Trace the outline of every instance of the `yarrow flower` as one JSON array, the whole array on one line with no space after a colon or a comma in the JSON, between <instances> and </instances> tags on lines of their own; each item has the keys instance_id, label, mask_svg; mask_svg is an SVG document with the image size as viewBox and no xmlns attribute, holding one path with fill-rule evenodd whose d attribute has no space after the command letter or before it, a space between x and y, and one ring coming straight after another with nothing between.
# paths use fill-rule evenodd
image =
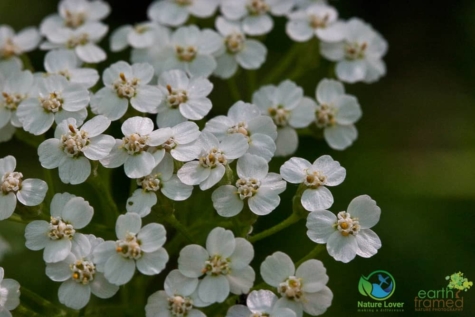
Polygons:
<instances>
[{"instance_id":1,"label":"yarrow flower","mask_svg":"<svg viewBox=\"0 0 475 317\"><path fill-rule=\"evenodd\" d=\"M40 144L38 148L38 153L41 164L44 168L50 169L58 167L60 179L64 183L79 184L84 182L89 176L91 172L91 165L89 160L99 161L109 155L116 142L112 136L101 134L110 126L110 120L103 116L97 116L86 122L81 128L79 128L74 117L63 121L57 126L55 132L55 138L49 139Z\"/></svg>"},{"instance_id":2,"label":"yarrow flower","mask_svg":"<svg viewBox=\"0 0 475 317\"><path fill-rule=\"evenodd\" d=\"M209 189L220 181L224 175L230 160L236 159L244 155L248 148L248 143L246 138L240 134L229 135L220 141L212 134L208 132L202 132L198 141L201 151L198 157L198 161L192 161L185 164L177 173L178 177L184 184L191 185L199 185L201 190Z\"/></svg>"},{"instance_id":3,"label":"yarrow flower","mask_svg":"<svg viewBox=\"0 0 475 317\"><path fill-rule=\"evenodd\" d=\"M286 182L282 180L281 175L274 173L268 173L268 163L261 157L249 154L246 154L238 160L237 167L237 173L239 177L234 186L230 185L225 185L218 188L213 192L212 197L213 205L219 215L226 217L231 217L237 215L243 209L244 201L247 201L250 210L257 215L266 215L273 211L280 203L280 198L278 195L284 191L286 187Z\"/></svg>"},{"instance_id":4,"label":"yarrow flower","mask_svg":"<svg viewBox=\"0 0 475 317\"><path fill-rule=\"evenodd\" d=\"M4 269L0 266L0 316L5 317L12 317L10 311L15 309L20 303L19 296L20 298L20 284L16 280L10 279L4 279Z\"/></svg>"},{"instance_id":5,"label":"yarrow flower","mask_svg":"<svg viewBox=\"0 0 475 317\"><path fill-rule=\"evenodd\" d=\"M276 149L275 140L277 137L277 128L272 119L268 116L262 115L258 107L252 104L239 101L229 108L227 116L218 116L209 120L206 124L204 131L210 132L216 136L220 141L227 136L237 133L244 135L248 139L249 147L247 153L253 154L262 157L267 161L271 160Z\"/></svg>"},{"instance_id":6,"label":"yarrow flower","mask_svg":"<svg viewBox=\"0 0 475 317\"><path fill-rule=\"evenodd\" d=\"M15 172L16 166L16 159L12 156L8 156L0 160L0 220L9 218L13 213L16 207L17 200L24 205L29 206L34 206L38 205L43 201L48 189L47 183L39 179L23 179L23 174L20 172Z\"/></svg>"},{"instance_id":7,"label":"yarrow flower","mask_svg":"<svg viewBox=\"0 0 475 317\"><path fill-rule=\"evenodd\" d=\"M345 82L352 83L362 81L366 83L371 83L376 81L386 73L386 67L382 58L386 53L388 45L382 36L378 33L368 24L357 18L353 18L346 22L346 29L343 41L333 43L327 42L322 42L320 47L321 53L327 59L337 62L336 67L336 74L339 79Z\"/></svg>"},{"instance_id":8,"label":"yarrow flower","mask_svg":"<svg viewBox=\"0 0 475 317\"><path fill-rule=\"evenodd\" d=\"M288 308L283 308L276 305L278 300L277 296L273 292L266 290L260 290L258 291L252 291L247 297L246 302L246 306L242 305L235 305L231 307L228 311L226 315L228 317L244 317L257 316L280 317L297 317L295 312Z\"/></svg>"},{"instance_id":9,"label":"yarrow flower","mask_svg":"<svg viewBox=\"0 0 475 317\"><path fill-rule=\"evenodd\" d=\"M381 246L381 241L374 231L370 229L379 221L381 210L376 204L376 202L366 195L355 197L350 203L346 211L339 212L336 217L332 212L325 210L311 212L307 218L308 237L313 241L321 244L326 243L329 255L335 258L335 260L346 263L354 259L356 255L366 258L373 256Z\"/></svg>"},{"instance_id":10,"label":"yarrow flower","mask_svg":"<svg viewBox=\"0 0 475 317\"><path fill-rule=\"evenodd\" d=\"M162 247L166 240L166 233L165 229L161 224L153 223L148 224L142 228L142 222L139 214L129 213L124 215L119 216L116 223L116 229L117 241L107 241L103 242L96 247L93 253L93 257L98 271L103 272L106 279L111 283L118 285L122 285L130 281L134 274L136 267L142 274L149 275L159 274L164 269L169 257L167 251Z\"/></svg>"},{"instance_id":11,"label":"yarrow flower","mask_svg":"<svg viewBox=\"0 0 475 317\"><path fill-rule=\"evenodd\" d=\"M0 62L10 60L10 63L16 63L20 62L17 56L19 56L24 53L29 52L35 49L38 45L41 40L41 36L37 29L33 27L31 27L24 29L17 34L15 32L10 26L4 25L0 25Z\"/></svg>"},{"instance_id":12,"label":"yarrow flower","mask_svg":"<svg viewBox=\"0 0 475 317\"><path fill-rule=\"evenodd\" d=\"M162 0L154 2L150 5L147 12L148 16L151 20L159 23L160 24L175 27L182 25L187 21L190 15L202 18L211 17L215 12L220 0Z\"/></svg>"},{"instance_id":13,"label":"yarrow flower","mask_svg":"<svg viewBox=\"0 0 475 317\"><path fill-rule=\"evenodd\" d=\"M168 30L154 22L145 21L145 22L139 23L133 26L131 25L125 25L120 27L111 34L110 41L110 47L112 52L116 52L121 51L130 46L137 49L142 49L149 48L153 46L158 45L156 42L157 37L160 37L160 32L167 32Z\"/></svg>"},{"instance_id":14,"label":"yarrow flower","mask_svg":"<svg viewBox=\"0 0 475 317\"><path fill-rule=\"evenodd\" d=\"M291 183L301 184L307 188L302 192L301 200L302 206L309 211L323 210L331 207L334 201L333 196L329 190L324 186L336 186L342 183L346 176L346 169L340 166L339 162L335 161L328 155L324 155L315 160L313 164L302 158L293 157L282 165L280 169L280 173L285 180Z\"/></svg>"},{"instance_id":15,"label":"yarrow flower","mask_svg":"<svg viewBox=\"0 0 475 317\"><path fill-rule=\"evenodd\" d=\"M316 91L316 97L318 104L315 113L315 123L318 128L323 129L324 137L331 148L338 150L343 150L350 146L356 139L358 134L354 123L359 120L362 114L360 106L357 99L353 96L345 94L345 90L343 84L334 80L323 79L318 85Z\"/></svg>"},{"instance_id":16,"label":"yarrow flower","mask_svg":"<svg viewBox=\"0 0 475 317\"><path fill-rule=\"evenodd\" d=\"M161 99L161 94L157 87L152 86L147 84L152 80L154 74L154 70L152 66L145 63L140 63L131 65L122 61L113 64L104 71L103 76L103 82L105 86L98 91L91 100L91 109L94 113L103 115L114 121L119 119L126 113L129 102L137 111L155 113L158 105Z\"/></svg>"},{"instance_id":17,"label":"yarrow flower","mask_svg":"<svg viewBox=\"0 0 475 317\"><path fill-rule=\"evenodd\" d=\"M317 260L309 260L302 263L296 270L293 262L287 254L280 252L277 252L267 257L261 265L260 270L262 277L267 284L277 288L277 292L282 296L277 300L276 307L284 308L288 308L294 311L298 317L302 317L303 311L312 316L322 315L331 304L333 297L333 293L326 285L329 279L326 273L326 270L321 261Z\"/></svg>"},{"instance_id":18,"label":"yarrow flower","mask_svg":"<svg viewBox=\"0 0 475 317\"><path fill-rule=\"evenodd\" d=\"M51 218L50 222L42 220L35 220L28 224L25 229L26 247L33 251L44 249L43 258L46 263L54 263L66 259L71 251L77 254L86 254L90 252L91 245L86 236L76 231L83 228L88 225L92 218L94 211L87 201L80 197L67 193L57 194L52 199L50 210Z\"/></svg>"},{"instance_id":19,"label":"yarrow flower","mask_svg":"<svg viewBox=\"0 0 475 317\"><path fill-rule=\"evenodd\" d=\"M148 299L145 307L146 317L161 317L159 316L174 317L188 316L193 317L205 317L207 316L195 307L205 307L211 304L204 302L199 299L197 291L198 283L198 279L184 276L179 270L172 270L166 277L164 285L164 291L159 291L152 294Z\"/></svg>"},{"instance_id":20,"label":"yarrow flower","mask_svg":"<svg viewBox=\"0 0 475 317\"><path fill-rule=\"evenodd\" d=\"M255 280L255 272L249 264L254 256L254 250L252 245L246 240L242 238L235 238L233 233L218 226L210 232L206 241L206 249L196 244L186 246L181 251L178 260L178 268L181 274L190 278L198 278L205 275L203 279L199 281L198 291L198 295L201 301L209 303L222 302L227 298L230 292L237 295L249 292Z\"/></svg>"},{"instance_id":21,"label":"yarrow flower","mask_svg":"<svg viewBox=\"0 0 475 317\"><path fill-rule=\"evenodd\" d=\"M262 87L252 95L252 103L258 106L263 114L270 116L278 128L278 135L276 141L277 148L275 154L277 156L285 156L290 155L296 151L298 146L298 136L294 128L305 128L312 122L316 106L315 102L311 99L303 96L303 89L291 81L287 80L280 83L278 87L270 85Z\"/></svg>"},{"instance_id":22,"label":"yarrow flower","mask_svg":"<svg viewBox=\"0 0 475 317\"><path fill-rule=\"evenodd\" d=\"M59 301L68 307L75 309L81 309L86 306L90 299L91 293L100 298L106 299L111 297L117 293L119 287L107 281L102 273L97 271L92 253L97 246L105 240L91 235L86 235L91 245L91 249L88 253L78 254L71 253L62 261L55 263L46 263L46 274L54 281L63 282L58 290Z\"/></svg>"},{"instance_id":23,"label":"yarrow flower","mask_svg":"<svg viewBox=\"0 0 475 317\"><path fill-rule=\"evenodd\" d=\"M17 72L14 72L7 76L4 82L0 81L0 128L4 127L9 123L14 126L20 128L22 124L19 119L17 113L17 109L23 100L27 99L33 88L34 82L33 74L29 71L21 71Z\"/></svg>"}]
</instances>

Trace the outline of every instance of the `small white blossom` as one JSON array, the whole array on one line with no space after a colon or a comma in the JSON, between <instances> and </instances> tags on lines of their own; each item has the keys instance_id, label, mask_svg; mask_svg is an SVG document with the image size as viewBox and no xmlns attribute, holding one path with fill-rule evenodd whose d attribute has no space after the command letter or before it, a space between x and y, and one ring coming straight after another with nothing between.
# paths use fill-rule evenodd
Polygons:
<instances>
[{"instance_id":1,"label":"small white blossom","mask_svg":"<svg viewBox=\"0 0 475 317\"><path fill-rule=\"evenodd\" d=\"M111 51L116 52L121 51L130 46L134 48L139 49L149 48L155 45L159 45L156 41L157 36L160 36L160 32L166 31L166 29L156 23L147 21L137 24L133 26L129 25L125 25L120 27L113 32L110 39L110 45Z\"/></svg>"},{"instance_id":2,"label":"small white blossom","mask_svg":"<svg viewBox=\"0 0 475 317\"><path fill-rule=\"evenodd\" d=\"M41 78L37 80L37 94L32 94L18 106L17 115L25 130L36 135L41 135L50 129L54 121L58 124L62 121L68 118L75 118L79 126L87 116L87 106L90 99L88 90L82 85L68 82L63 76L57 75L53 75L46 78Z\"/></svg>"},{"instance_id":3,"label":"small white blossom","mask_svg":"<svg viewBox=\"0 0 475 317\"><path fill-rule=\"evenodd\" d=\"M304 262L295 270L294 264L290 257L286 254L281 252L276 252L267 257L261 265L260 270L262 277L266 283L276 288L281 297L274 306L281 308L288 308L294 311L298 317L302 317L303 311L312 316L322 315L331 304L333 297L333 293L326 285L329 279L326 270L321 261L312 259Z\"/></svg>"},{"instance_id":4,"label":"small white blossom","mask_svg":"<svg viewBox=\"0 0 475 317\"><path fill-rule=\"evenodd\" d=\"M171 70L161 74L158 81L158 87L162 93L162 98L157 110L157 125L160 127L171 127L187 120L201 120L208 114L212 107L212 103L207 97L211 92L213 88L213 84L206 78L202 77L195 77L189 78L185 72L181 70Z\"/></svg>"},{"instance_id":5,"label":"small white blossom","mask_svg":"<svg viewBox=\"0 0 475 317\"><path fill-rule=\"evenodd\" d=\"M0 128L4 127L9 123L16 127L23 127L17 115L17 109L21 102L29 97L33 87L34 81L33 74L29 71L21 71L19 72L15 72L5 78L7 79L2 83L0 80L0 90L1 94L0 99Z\"/></svg>"},{"instance_id":6,"label":"small white blossom","mask_svg":"<svg viewBox=\"0 0 475 317\"><path fill-rule=\"evenodd\" d=\"M247 153L253 154L262 157L267 161L271 160L276 150L276 145L274 140L277 138L277 128L270 116L262 115L258 107L252 104L239 101L229 108L227 116L218 116L209 120L206 124L204 131L210 132L216 136L221 141L225 136L239 133L243 135L248 139L249 147Z\"/></svg>"},{"instance_id":7,"label":"small white blossom","mask_svg":"<svg viewBox=\"0 0 475 317\"><path fill-rule=\"evenodd\" d=\"M338 150L343 150L350 146L356 139L358 134L354 123L359 120L362 114L360 106L356 98L353 96L345 94L345 90L343 84L334 80L323 79L318 85L316 91L316 97L318 104L315 114L316 118L315 123L317 127L324 130L324 137L331 148Z\"/></svg>"},{"instance_id":8,"label":"small white blossom","mask_svg":"<svg viewBox=\"0 0 475 317\"><path fill-rule=\"evenodd\" d=\"M116 143L112 150L108 156L99 161L107 168L115 168L124 165L125 174L130 178L139 178L144 177L150 174L155 166L163 159L163 155L157 155L156 157L151 153L147 151L151 146L157 146L162 144L171 137L171 129L166 128L153 131L154 125L151 119L143 117L133 117L126 120L122 125L122 132L124 136L121 140L116 138Z\"/></svg>"},{"instance_id":9,"label":"small white blossom","mask_svg":"<svg viewBox=\"0 0 475 317\"><path fill-rule=\"evenodd\" d=\"M207 18L212 16L216 10L217 7L220 0L162 0L152 3L149 7L147 13L150 19L164 25L176 27L184 24L188 19L190 15L202 18Z\"/></svg>"},{"instance_id":10,"label":"small white blossom","mask_svg":"<svg viewBox=\"0 0 475 317\"><path fill-rule=\"evenodd\" d=\"M16 130L14 126L9 123L7 123L4 127L0 128L0 143L9 141L13 136Z\"/></svg>"},{"instance_id":11,"label":"small white blossom","mask_svg":"<svg viewBox=\"0 0 475 317\"><path fill-rule=\"evenodd\" d=\"M225 317L252 317L256 316L261 317L261 316L276 317L297 317L295 312L288 308L281 308L276 305L278 299L276 295L272 292L267 290L261 290L257 291L253 291L247 296L246 303L247 306L241 305L235 305L230 308L227 313Z\"/></svg>"},{"instance_id":12,"label":"small white blossom","mask_svg":"<svg viewBox=\"0 0 475 317\"><path fill-rule=\"evenodd\" d=\"M54 14L50 15L43 20L40 26L41 33L46 36L56 33L60 29L68 28L71 29L76 29L88 23L97 22L105 18L109 15L111 9L107 2L98 0L91 1L85 0L61 0L58 6L58 14Z\"/></svg>"},{"instance_id":13,"label":"small white blossom","mask_svg":"<svg viewBox=\"0 0 475 317\"><path fill-rule=\"evenodd\" d=\"M286 186L286 182L282 180L281 175L274 173L268 173L268 165L265 159L251 154L246 154L238 160L237 167L237 173L239 177L234 186L230 185L225 185L218 188L213 192L212 197L213 205L219 215L226 217L231 217L240 213L244 205L244 201L247 201L250 210L254 213L261 216L266 215L273 211L280 204L280 199L279 194L285 190Z\"/></svg>"},{"instance_id":14,"label":"small white blossom","mask_svg":"<svg viewBox=\"0 0 475 317\"><path fill-rule=\"evenodd\" d=\"M55 131L55 137L42 142L38 148L39 159L43 167L49 169L58 168L60 178L63 183L79 184L84 182L89 176L91 172L91 165L89 160L97 161L105 158L110 153L116 142L112 136L101 134L110 126L110 120L103 116L96 116L79 128L74 118L70 118L61 122L57 127Z\"/></svg>"},{"instance_id":15,"label":"small white blossom","mask_svg":"<svg viewBox=\"0 0 475 317\"><path fill-rule=\"evenodd\" d=\"M249 264L254 256L254 250L252 245L246 240L242 238L235 238L233 233L218 226L210 232L207 238L206 245L206 249L196 244L187 246L181 250L178 260L178 270L185 276L191 278L198 278L204 275L206 276L199 282L198 291L198 295L201 300L208 303L223 302L228 296L230 292L237 295L249 292L255 280L255 272Z\"/></svg>"},{"instance_id":16,"label":"small white blossom","mask_svg":"<svg viewBox=\"0 0 475 317\"><path fill-rule=\"evenodd\" d=\"M131 52L131 62L136 63L148 63L153 66L157 77L164 71L170 70L164 62L169 57L168 54L171 47L170 43L172 31L165 27L158 27L151 33L153 36L153 43L150 47L139 49L134 47ZM128 38L124 38L129 34L124 27L120 33L114 35L114 44L117 49L124 48L128 45Z\"/></svg>"},{"instance_id":17,"label":"small white blossom","mask_svg":"<svg viewBox=\"0 0 475 317\"><path fill-rule=\"evenodd\" d=\"M244 32L250 35L262 35L271 31L273 27L274 23L269 13L276 16L282 16L288 14L294 5L295 0L223 0L221 4L221 11L226 18L230 20L242 20Z\"/></svg>"},{"instance_id":18,"label":"small white blossom","mask_svg":"<svg viewBox=\"0 0 475 317\"><path fill-rule=\"evenodd\" d=\"M90 299L91 293L100 298L106 299L112 297L120 288L116 285L112 284L106 280L103 274L97 271L92 254L93 250L105 240L91 235L86 235L91 245L91 251L85 254L77 254L71 253L62 261L55 263L47 263L46 268L46 275L56 282L63 282L58 290L59 301L68 307L75 309L81 309L86 306Z\"/></svg>"},{"instance_id":19,"label":"small white blossom","mask_svg":"<svg viewBox=\"0 0 475 317\"><path fill-rule=\"evenodd\" d=\"M155 113L162 96L158 88L147 84L152 80L154 74L154 70L152 66L145 63L141 63L130 65L124 61L119 61L106 69L103 74L103 82L105 86L97 92L91 100L91 108L94 113L103 115L114 121L119 119L126 113L129 102L137 110L141 112L150 112Z\"/></svg>"},{"instance_id":20,"label":"small white blossom","mask_svg":"<svg viewBox=\"0 0 475 317\"><path fill-rule=\"evenodd\" d=\"M229 21L222 17L218 17L216 20L216 27L217 29L223 37L224 41L225 49L222 54L216 57L217 67L214 72L215 75L225 79L229 78L235 74L238 68L238 65L245 69L259 69L266 59L267 51L266 47L257 40L247 39L239 21Z\"/></svg>"},{"instance_id":21,"label":"small white blossom","mask_svg":"<svg viewBox=\"0 0 475 317\"><path fill-rule=\"evenodd\" d=\"M155 275L160 273L164 269L169 257L163 246L166 240L166 233L165 229L162 225L155 223L148 224L142 228L142 222L139 215L133 213L129 213L124 215L120 215L117 220L116 227L117 241L106 241L97 246L93 253L93 255L97 270L104 273L105 278L111 283L118 285L122 285L130 281L134 274L136 267L142 274L149 275Z\"/></svg>"},{"instance_id":22,"label":"small white blossom","mask_svg":"<svg viewBox=\"0 0 475 317\"><path fill-rule=\"evenodd\" d=\"M12 317L10 311L15 309L20 303L20 284L16 280L10 279L4 279L4 269L0 266L0 316L5 317Z\"/></svg>"},{"instance_id":23,"label":"small white blossom","mask_svg":"<svg viewBox=\"0 0 475 317\"><path fill-rule=\"evenodd\" d=\"M326 186L336 186L342 183L346 176L346 169L340 166L339 162L335 161L328 155L324 155L315 160L313 164L302 158L293 157L282 165L280 169L280 173L285 180L291 183L302 184L307 187L302 194L301 199L302 206L309 211L323 210L331 207L334 201L333 196Z\"/></svg>"},{"instance_id":24,"label":"small white blossom","mask_svg":"<svg viewBox=\"0 0 475 317\"><path fill-rule=\"evenodd\" d=\"M16 207L17 200L25 206L34 206L38 205L43 201L48 189L47 183L39 179L23 179L23 174L20 172L15 172L16 166L16 159L12 156L8 156L0 160L0 220L9 218L13 213Z\"/></svg>"},{"instance_id":25,"label":"small white blossom","mask_svg":"<svg viewBox=\"0 0 475 317\"><path fill-rule=\"evenodd\" d=\"M17 34L15 32L10 26L4 25L0 25L0 61L5 61L9 59L17 59L17 57L27 52L34 50L38 45L41 40L41 36L37 29L33 27L31 27L24 29Z\"/></svg>"},{"instance_id":26,"label":"small white blossom","mask_svg":"<svg viewBox=\"0 0 475 317\"><path fill-rule=\"evenodd\" d=\"M168 198L175 201L182 201L187 199L192 195L193 186L184 184L173 173L173 161L171 161L172 164L168 164L166 158L152 170L151 174L136 180L137 184L140 188L134 191L133 195L127 200L126 207L127 211L139 214L141 217L145 217L150 213L151 209L157 202L157 192L159 191Z\"/></svg>"},{"instance_id":27,"label":"small white blossom","mask_svg":"<svg viewBox=\"0 0 475 317\"><path fill-rule=\"evenodd\" d=\"M339 212L337 216L331 212L326 210L311 212L307 218L308 237L313 241L321 244L326 243L329 255L335 258L335 260L346 263L354 259L356 255L366 258L373 256L382 245L381 241L375 232L369 229L377 224L380 218L381 210L376 204L376 202L366 195L362 195L355 198L351 201L346 212L344 211Z\"/></svg>"},{"instance_id":28,"label":"small white blossom","mask_svg":"<svg viewBox=\"0 0 475 317\"><path fill-rule=\"evenodd\" d=\"M73 83L77 83L82 85L86 88L91 88L99 81L99 75L96 69L88 68L81 68L81 62L73 51L69 50L54 50L47 53L44 61L44 65L47 75L55 74L64 76L68 80Z\"/></svg>"},{"instance_id":29,"label":"small white blossom","mask_svg":"<svg viewBox=\"0 0 475 317\"><path fill-rule=\"evenodd\" d=\"M386 73L386 67L382 58L386 53L388 46L383 37L368 24L357 18L353 18L346 22L346 26L345 37L343 41L334 43L326 42L322 42L320 47L322 55L329 60L337 62L336 67L336 74L339 79L345 82L352 83L362 81L366 83L371 83L376 81Z\"/></svg>"},{"instance_id":30,"label":"small white blossom","mask_svg":"<svg viewBox=\"0 0 475 317\"><path fill-rule=\"evenodd\" d=\"M303 89L291 81L287 80L282 82L277 86L270 85L262 87L253 94L252 103L258 106L263 114L270 116L278 128L278 135L276 141L277 148L275 154L277 156L287 156L292 154L298 149L298 135L294 128L306 128L313 120L316 104L312 99L303 96Z\"/></svg>"},{"instance_id":31,"label":"small white blossom","mask_svg":"<svg viewBox=\"0 0 475 317\"><path fill-rule=\"evenodd\" d=\"M0 59L0 82L4 81L6 77L14 73L18 73L22 70L23 66L21 61L18 57L13 57L5 60Z\"/></svg>"},{"instance_id":32,"label":"small white blossom","mask_svg":"<svg viewBox=\"0 0 475 317\"><path fill-rule=\"evenodd\" d=\"M92 218L94 211L87 201L80 197L67 193L54 195L50 208L51 218L50 222L42 220L35 220L28 224L25 229L26 247L31 250L39 250L44 249L43 258L46 263L53 263L65 260L71 251L77 254L86 254L90 252L91 245L86 236L76 231L77 229L81 229L88 225Z\"/></svg>"},{"instance_id":33,"label":"small white blossom","mask_svg":"<svg viewBox=\"0 0 475 317\"><path fill-rule=\"evenodd\" d=\"M314 4L303 10L293 12L288 16L289 20L286 25L286 31L290 38L299 42L304 42L309 40L314 36L315 36L322 41L329 42L335 42L342 41L346 33L345 23L337 20L338 16L338 12L333 7L323 4Z\"/></svg>"},{"instance_id":34,"label":"small white blossom","mask_svg":"<svg viewBox=\"0 0 475 317\"><path fill-rule=\"evenodd\" d=\"M164 285L164 291L159 291L152 294L148 299L145 307L146 317L180 317L184 316L197 317L206 317L206 315L194 307L206 307L210 304L200 300L197 293L198 279L187 277L180 273L179 270L172 270L166 277Z\"/></svg>"},{"instance_id":35,"label":"small white blossom","mask_svg":"<svg viewBox=\"0 0 475 317\"><path fill-rule=\"evenodd\" d=\"M191 185L199 185L201 190L209 189L220 181L224 175L230 160L236 159L245 154L248 148L248 143L246 138L241 134L234 134L226 137L220 141L212 134L208 132L202 132L197 142L201 148L201 152L197 158L199 160L186 163L177 173L178 177L184 184Z\"/></svg>"},{"instance_id":36,"label":"small white blossom","mask_svg":"<svg viewBox=\"0 0 475 317\"><path fill-rule=\"evenodd\" d=\"M55 32L46 34L47 40L41 44L40 48L44 50L48 50L62 48L73 50L81 60L87 63L98 63L106 59L106 54L103 49L98 46L97 44L106 34L108 30L108 26L98 22L90 22L75 29L63 28L58 28Z\"/></svg>"}]
</instances>

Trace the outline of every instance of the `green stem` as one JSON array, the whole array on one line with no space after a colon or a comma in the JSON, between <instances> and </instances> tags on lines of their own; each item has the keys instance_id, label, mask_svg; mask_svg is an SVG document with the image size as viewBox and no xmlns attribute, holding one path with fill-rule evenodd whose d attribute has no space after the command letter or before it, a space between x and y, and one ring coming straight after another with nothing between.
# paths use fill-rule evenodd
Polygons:
<instances>
[{"instance_id":1,"label":"green stem","mask_svg":"<svg viewBox=\"0 0 475 317\"><path fill-rule=\"evenodd\" d=\"M277 67L274 68L265 78L262 82L262 84L269 84L275 82L292 64L299 54L301 50L302 44L295 43L292 47L286 54L283 59L279 60Z\"/></svg>"},{"instance_id":2,"label":"green stem","mask_svg":"<svg viewBox=\"0 0 475 317\"><path fill-rule=\"evenodd\" d=\"M48 186L48 189L46 195L46 199L48 203L51 203L52 200L55 192L54 180L53 179L51 170L49 169L44 168L43 170L44 172L44 177L46 182Z\"/></svg>"},{"instance_id":3,"label":"green stem","mask_svg":"<svg viewBox=\"0 0 475 317\"><path fill-rule=\"evenodd\" d=\"M248 90L248 100L252 100L252 97L257 88L257 72L254 70L248 70L247 72Z\"/></svg>"},{"instance_id":4,"label":"green stem","mask_svg":"<svg viewBox=\"0 0 475 317\"><path fill-rule=\"evenodd\" d=\"M325 246L322 244L317 244L309 253L302 258L296 263L295 262L295 267L299 267L302 263L308 260L313 259L323 250L325 249Z\"/></svg>"},{"instance_id":5,"label":"green stem","mask_svg":"<svg viewBox=\"0 0 475 317\"><path fill-rule=\"evenodd\" d=\"M110 188L105 184L103 180L103 176L99 175L99 173L93 173L93 176L88 179L89 182L93 187L96 192L97 197L99 197L104 218L107 224L112 227L115 227L115 222L120 213L117 206L115 201L112 196Z\"/></svg>"},{"instance_id":6,"label":"green stem","mask_svg":"<svg viewBox=\"0 0 475 317\"><path fill-rule=\"evenodd\" d=\"M35 72L34 67L33 67L30 59L27 54L23 54L19 56L20 60L21 60L24 67L24 69L31 71L33 73Z\"/></svg>"},{"instance_id":7,"label":"green stem","mask_svg":"<svg viewBox=\"0 0 475 317\"><path fill-rule=\"evenodd\" d=\"M31 309L22 304L21 304L13 311L15 312L15 316L22 316L37 317L41 317L41 315L35 312Z\"/></svg>"},{"instance_id":8,"label":"green stem","mask_svg":"<svg viewBox=\"0 0 475 317\"><path fill-rule=\"evenodd\" d=\"M253 243L260 240L272 235L282 230L299 221L301 219L300 218L297 214L293 213L289 217L282 222L273 227L266 230L262 232L250 237L248 240L249 242Z\"/></svg>"},{"instance_id":9,"label":"green stem","mask_svg":"<svg viewBox=\"0 0 475 317\"><path fill-rule=\"evenodd\" d=\"M171 226L175 229L182 235L190 242L194 242L194 240L190 234L189 233L186 227L177 220L174 214L172 214L165 218L165 221Z\"/></svg>"},{"instance_id":10,"label":"green stem","mask_svg":"<svg viewBox=\"0 0 475 317\"><path fill-rule=\"evenodd\" d=\"M240 92L234 76L227 80L229 90L234 102L236 102L242 100Z\"/></svg>"},{"instance_id":11,"label":"green stem","mask_svg":"<svg viewBox=\"0 0 475 317\"><path fill-rule=\"evenodd\" d=\"M20 291L22 296L26 297L30 300L34 302L41 307L46 309L48 310L52 310L57 312L62 316L66 316L68 315L66 311L60 308L59 306L52 303L40 296L34 292L28 289L23 286L21 286Z\"/></svg>"},{"instance_id":12,"label":"green stem","mask_svg":"<svg viewBox=\"0 0 475 317\"><path fill-rule=\"evenodd\" d=\"M18 223L24 224L28 224L29 222L29 221L24 220L18 215L16 214L14 214L7 219L7 220Z\"/></svg>"}]
</instances>

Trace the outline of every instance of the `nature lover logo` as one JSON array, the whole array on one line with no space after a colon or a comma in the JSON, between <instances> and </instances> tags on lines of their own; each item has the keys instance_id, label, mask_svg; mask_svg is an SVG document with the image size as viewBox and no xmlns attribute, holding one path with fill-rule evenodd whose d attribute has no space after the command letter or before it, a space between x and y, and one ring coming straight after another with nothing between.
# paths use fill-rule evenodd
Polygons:
<instances>
[{"instance_id":1,"label":"nature lover logo","mask_svg":"<svg viewBox=\"0 0 475 317\"><path fill-rule=\"evenodd\" d=\"M365 276L361 276L358 287L360 294L367 296L375 300L380 300L380 301L388 299L394 293L396 285L395 280L391 274L386 271L379 270L373 272L365 278Z\"/></svg>"}]
</instances>

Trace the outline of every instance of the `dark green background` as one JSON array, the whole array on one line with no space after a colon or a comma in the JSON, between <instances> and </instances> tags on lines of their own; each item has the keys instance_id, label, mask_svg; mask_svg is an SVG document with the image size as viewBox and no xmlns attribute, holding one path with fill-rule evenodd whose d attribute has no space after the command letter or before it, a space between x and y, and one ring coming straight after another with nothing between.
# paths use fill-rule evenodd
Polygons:
<instances>
[{"instance_id":1,"label":"dark green background","mask_svg":"<svg viewBox=\"0 0 475 317\"><path fill-rule=\"evenodd\" d=\"M464 313L414 313L414 298L419 290L439 289L447 284L445 276L461 270L469 280L475 280L475 241L474 237L475 211L475 63L473 59L475 42L475 3L469 0L447 2L443 5L422 1L385 1L354 0L331 2L345 19L356 15L372 24L389 42L389 52L385 58L388 68L388 75L374 85L347 85L348 92L358 97L364 113L357 125L359 137L355 144L344 152L332 151L323 141L304 136L297 155L312 161L322 154L329 154L347 168L347 178L343 184L331 190L335 197L334 212L345 210L352 198L362 194L369 194L382 209L381 220L374 229L384 243L382 249L371 259L357 258L348 264L337 262L324 253L320 257L327 268L330 277L329 286L334 293L333 305L324 316L475 316L475 288L464 294ZM6 276L17 279L25 286L56 303L58 284L46 278L40 252L25 251L22 226L4 220L0 225L0 234L12 243L15 252L7 256L1 264L6 269ZM366 299L357 292L358 281L361 275L367 275L376 270L388 270L396 280L396 291L389 301L404 301L405 313L356 313L356 302ZM256 244L255 269L267 255L278 250L286 251L296 261L315 245L306 237L303 221L279 234ZM38 25L42 18L55 10L56 1L2 0L0 4L0 22L19 29L29 25ZM14 141L0 144L0 158L12 153L18 160L18 170L24 171L25 177L43 177L35 151ZM114 28L122 24L144 21L148 1L112 1L113 12L106 22ZM283 32L284 20L279 18L276 29L265 40L272 53L263 70L258 72L258 77L272 66L292 43ZM256 233L286 217L295 186L289 185L281 208L271 216L260 219L255 228ZM315 85L329 70L329 63L321 61L319 69L310 71L298 79L298 84L304 86L307 96L314 96ZM214 106L213 115L225 112L224 108L231 105L226 86L217 80L213 98ZM33 54L33 62L38 69L41 65L42 52ZM162 284L158 283L146 289L146 294L162 288ZM275 172L285 160L277 158L272 165ZM126 54L113 54L110 59L127 58ZM60 191L78 191L65 185ZM305 56L319 55L310 49ZM94 197L88 196L89 201L94 205ZM102 63L100 69L108 66Z\"/></svg>"}]
</instances>

